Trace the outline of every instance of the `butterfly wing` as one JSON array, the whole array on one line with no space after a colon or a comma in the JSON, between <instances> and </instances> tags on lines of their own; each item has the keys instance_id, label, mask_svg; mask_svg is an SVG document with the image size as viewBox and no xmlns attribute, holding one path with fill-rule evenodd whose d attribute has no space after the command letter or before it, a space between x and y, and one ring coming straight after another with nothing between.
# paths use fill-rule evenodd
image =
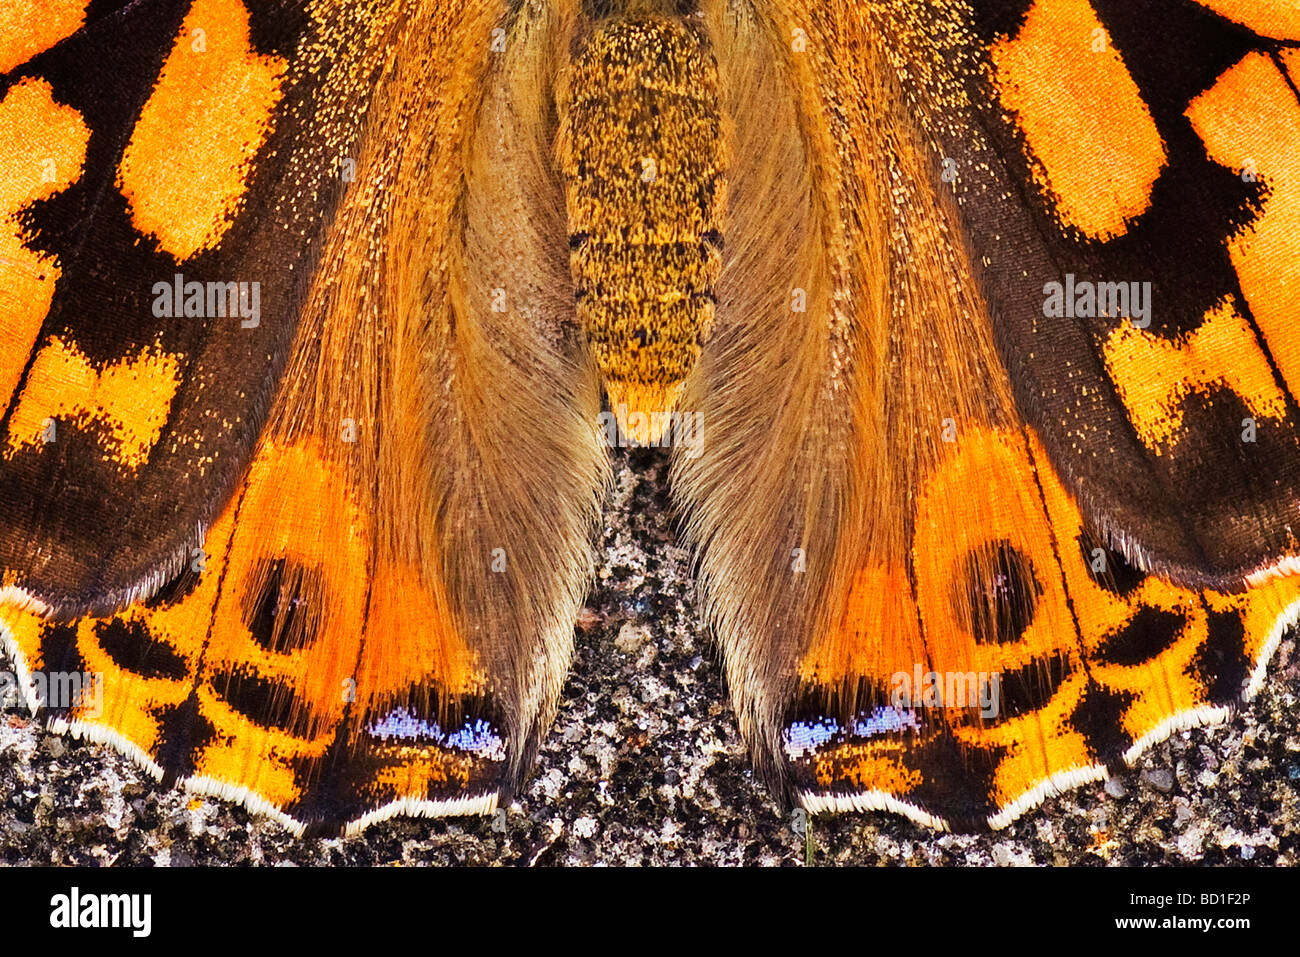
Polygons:
<instances>
[{"instance_id":1,"label":"butterfly wing","mask_svg":"<svg viewBox=\"0 0 1300 957\"><path fill-rule=\"evenodd\" d=\"M1269 444L1242 452L1240 404L1226 411L1222 392L1178 385L1188 367L1210 368L1215 334L1190 345L1169 326L1163 352L1117 316L1045 323L1043 285L1102 254L1100 243L1036 221L1039 181L988 129L1011 106L988 90L996 41L1039 12L1073 11L1071 3L940 5L789 2L715 7L711 20L733 128L731 206L714 333L685 392L704 440L673 467L742 728L768 781L812 810L891 808L934 826L1002 825L1058 788L1094 779L1176 728L1219 718L1257 684L1263 663L1295 616L1300 589L1286 578L1243 592L1246 571L1287 561L1285 490L1294 479L1290 417L1276 415ZM1142 443L1108 368L1104 323L1130 346L1152 418L1181 418L1180 437L1201 450L1175 467ZM1212 253L1209 240L1160 249L1169 270ZM1177 573L1184 586L1237 578L1235 592L1197 591L1145 574L1154 565ZM1222 471L1213 490L1189 487L1191 468ZM1117 235L1111 264L1146 262ZM1197 195L1175 182L1169 204ZM1256 516L1249 524L1230 517L1233 508ZM1094 418L1080 402L1105 400ZM1186 295L1180 319L1195 329ZM1051 86L1050 69L1031 75Z\"/></svg>"},{"instance_id":2,"label":"butterfly wing","mask_svg":"<svg viewBox=\"0 0 1300 957\"><path fill-rule=\"evenodd\" d=\"M1294 219L1288 198L1295 176L1286 152L1300 120L1296 91L1297 37L1287 17L1232 3L1121 3L1063 0L1028 4L976 3L953 19L943 42L896 47L895 57L919 63L913 87L918 103L946 98L942 110L917 110L921 125L954 167L955 185L999 346L1024 416L1038 433L1057 472L1106 537L1136 564L1188 584L1237 590L1243 578L1268 572L1300 547L1294 531L1300 502L1299 364L1288 287L1297 272Z\"/></svg>"},{"instance_id":3,"label":"butterfly wing","mask_svg":"<svg viewBox=\"0 0 1300 957\"><path fill-rule=\"evenodd\" d=\"M199 29L213 53L242 42L247 60L277 55L275 103L263 139L236 134L250 184L214 246L167 268L190 278L262 276L262 323L152 316L135 283L147 266L85 268L124 319L111 321L71 280L73 262L51 256L53 313L33 319L35 349L97 336L103 357L76 346L81 406L57 395L21 421L53 417L69 445L24 444L4 475L9 595L3 629L29 698L56 726L116 744L158 774L274 814L293 827L361 826L386 815L486 812L519 781L553 712L572 647L572 624L587 580L605 458L592 427L600 402L594 370L573 322L561 191L547 158L554 133L538 84L550 74L549 12L491 3L285 3L247 7L233 0L194 0L157 28L163 64L189 56ZM162 4L136 4L81 27L21 70L39 79L104 44L127 40ZM96 206L63 214L80 250L106 244L109 225L133 251L158 245L124 210L111 175L100 174ZM186 77L155 123L166 133L202 102L194 86L233 85L251 112L250 81L180 72ZM153 386L163 345L124 361L117 352L146 328L179 353L165 400ZM42 137L97 122L53 97L36 116ZM165 486L147 489L124 467L126 443L143 429L129 415L158 423L138 471ZM20 235L22 262L37 262L47 228L37 224ZM39 360L15 371L17 408L32 394ZM74 694L50 694L51 675L85 677ZM76 536L80 566L44 543ZM167 67L137 98L151 105L169 81ZM157 228L171 229L184 208L160 207ZM13 305L35 315L35 292L25 292ZM63 354L49 375L58 382L73 361ZM15 135L10 160L28 158ZM193 540L178 571L174 550ZM280 336L280 346L239 335Z\"/></svg>"},{"instance_id":4,"label":"butterfly wing","mask_svg":"<svg viewBox=\"0 0 1300 957\"><path fill-rule=\"evenodd\" d=\"M253 15L240 2L158 2L126 4L60 4L61 14L40 28L16 21L5 25L3 152L9 186L4 212L3 378L5 444L0 454L0 562L8 586L62 615L116 610L177 572L230 496L251 457L283 369L321 244L321 229L342 189L335 163L360 133L358 91L344 80L348 66L366 55L359 42L342 47L336 68L322 72L318 53L330 40L302 4L275 3ZM285 157L278 164L253 162L266 154ZM108 68L121 50L129 51L121 67Z\"/></svg>"}]
</instances>

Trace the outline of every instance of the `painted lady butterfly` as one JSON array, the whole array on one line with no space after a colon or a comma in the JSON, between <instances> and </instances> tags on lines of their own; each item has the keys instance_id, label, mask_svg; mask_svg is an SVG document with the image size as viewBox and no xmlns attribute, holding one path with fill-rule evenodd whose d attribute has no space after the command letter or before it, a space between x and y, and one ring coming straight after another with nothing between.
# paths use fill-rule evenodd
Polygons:
<instances>
[{"instance_id":1,"label":"painted lady butterfly","mask_svg":"<svg viewBox=\"0 0 1300 957\"><path fill-rule=\"evenodd\" d=\"M1000 827L1059 789L1097 779L1177 729L1221 720L1260 687L1268 659L1300 611L1300 336L1291 320L1300 258L1300 6L1287 0L270 0L0 0L0 635L16 670L10 688L57 729L113 744L164 780L241 801L301 832L359 828L390 815L488 814L523 781L555 712L591 571L611 443L672 446L672 484L744 738L774 795L814 812L887 808L934 827Z\"/></svg>"}]
</instances>

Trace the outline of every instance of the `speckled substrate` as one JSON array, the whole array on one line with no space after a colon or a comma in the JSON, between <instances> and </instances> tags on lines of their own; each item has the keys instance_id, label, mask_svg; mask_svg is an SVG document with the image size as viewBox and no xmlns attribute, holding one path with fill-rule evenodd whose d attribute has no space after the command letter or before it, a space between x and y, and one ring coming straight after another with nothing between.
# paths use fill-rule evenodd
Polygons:
<instances>
[{"instance_id":1,"label":"speckled substrate","mask_svg":"<svg viewBox=\"0 0 1300 957\"><path fill-rule=\"evenodd\" d=\"M723 687L719 662L698 615L687 552L676 545L662 452L643 450L616 455L617 486L606 511L605 551L595 588L578 627L575 661L557 719L524 793L510 809L506 834L494 833L487 819L393 820L350 839L296 840L275 824L232 805L160 788L133 764L105 747L52 736L15 711L0 717L0 861L9 864L669 864L803 864L806 844L754 778ZM1267 687L1250 707L1225 727L1176 733L1121 779L1085 787L1046 803L1003 832L977 836L938 835L883 813L815 819L813 861L818 864L1300 864L1300 661L1291 637L1278 650Z\"/></svg>"}]
</instances>

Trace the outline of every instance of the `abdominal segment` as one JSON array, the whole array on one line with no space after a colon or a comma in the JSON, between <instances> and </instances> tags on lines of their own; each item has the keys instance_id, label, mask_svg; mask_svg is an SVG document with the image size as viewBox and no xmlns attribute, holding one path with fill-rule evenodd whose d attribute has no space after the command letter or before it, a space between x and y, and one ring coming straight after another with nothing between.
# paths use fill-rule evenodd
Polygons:
<instances>
[{"instance_id":1,"label":"abdominal segment","mask_svg":"<svg viewBox=\"0 0 1300 957\"><path fill-rule=\"evenodd\" d=\"M674 18L641 14L598 23L574 44L575 52L559 90L558 159L563 176L577 314L602 374L613 411L624 434L638 442L657 442L712 325L721 254L726 187L716 62L703 32Z\"/></svg>"}]
</instances>

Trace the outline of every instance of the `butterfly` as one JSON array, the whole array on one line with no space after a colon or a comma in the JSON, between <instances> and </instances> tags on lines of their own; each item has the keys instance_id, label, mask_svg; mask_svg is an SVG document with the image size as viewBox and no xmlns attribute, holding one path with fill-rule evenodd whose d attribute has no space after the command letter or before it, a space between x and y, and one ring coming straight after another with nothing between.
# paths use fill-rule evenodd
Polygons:
<instances>
[{"instance_id":1,"label":"butterfly","mask_svg":"<svg viewBox=\"0 0 1300 957\"><path fill-rule=\"evenodd\" d=\"M165 782L239 801L300 833L354 831L393 815L491 814L522 785L554 715L591 578L613 444L671 447L672 488L740 728L772 796L813 813L885 809L935 828L1000 828L1059 790L1102 778L1175 730L1223 720L1262 686L1268 659L1299 616L1300 352L1288 292L1300 271L1300 12L1282 0L875 0L129 0L7 1L0 16L0 638L16 669L5 688L58 730L114 745Z\"/></svg>"}]
</instances>

